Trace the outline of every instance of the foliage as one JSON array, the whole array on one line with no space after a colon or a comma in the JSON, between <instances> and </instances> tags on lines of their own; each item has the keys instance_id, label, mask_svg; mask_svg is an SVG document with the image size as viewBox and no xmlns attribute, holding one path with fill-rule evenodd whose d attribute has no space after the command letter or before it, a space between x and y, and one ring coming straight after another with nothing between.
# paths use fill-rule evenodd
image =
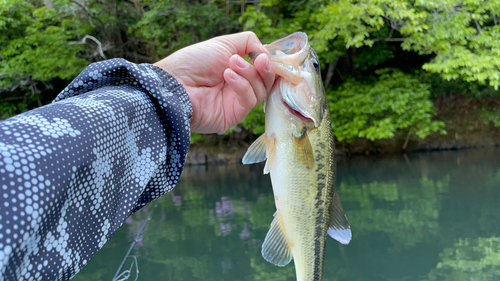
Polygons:
<instances>
[{"instance_id":1,"label":"foliage","mask_svg":"<svg viewBox=\"0 0 500 281\"><path fill-rule=\"evenodd\" d=\"M2 105L2 118L6 118L50 101L79 73L91 62L117 57L123 58L136 63L153 62L185 46L219 35L238 31L238 22L234 12L238 7L227 10L223 2L217 0L207 5L205 1L158 1L154 0L136 1L96 1L53 0L39 1L6 0L0 7L0 31L4 36L0 37L0 102L11 101L22 102L22 106Z\"/></svg>"},{"instance_id":2,"label":"foliage","mask_svg":"<svg viewBox=\"0 0 500 281\"><path fill-rule=\"evenodd\" d=\"M142 41L147 51L145 55L149 56L151 60L155 61L185 46L217 36L237 30L237 19L225 13L223 8L218 1L206 3L205 1L172 1L146 0L139 4L144 7L144 12L135 25L129 27L128 34Z\"/></svg>"},{"instance_id":3,"label":"foliage","mask_svg":"<svg viewBox=\"0 0 500 281\"><path fill-rule=\"evenodd\" d=\"M66 11L51 9L24 1L12 0L6 0L0 7L0 31L4 36L0 37L0 96L3 102L1 107L2 111L1 118L3 119L24 111L32 101L39 100L39 88L50 88L46 83L40 85L37 81L49 81L56 78L70 79L76 76L87 64L86 60L77 55L83 49L82 45L69 45L70 40L86 31L86 25L80 25L71 19L70 13ZM16 104L8 105L13 100ZM33 106L39 106L39 102Z\"/></svg>"},{"instance_id":4,"label":"foliage","mask_svg":"<svg viewBox=\"0 0 500 281\"><path fill-rule=\"evenodd\" d=\"M398 56L394 52L398 50L415 52L423 56L420 65L415 65L414 71L420 68L431 73L437 73L442 77L419 75L423 80L431 83L434 97L444 94L462 93L475 97L498 95L497 89L500 84L500 43L497 39L500 31L497 17L500 9L500 2L475 0L466 2L455 0L439 2L428 0L419 1L391 0L374 1L362 0L342 0L338 1L327 1L321 6L318 1L301 1L300 9L292 2L273 6L266 2L261 2L257 8L247 9L241 18L244 28L253 30L260 36L269 41L292 31L301 30L309 34L312 45L317 52L322 64L328 66L325 78L330 80L335 67L342 81L344 76L352 76L340 89L347 89L355 84L356 89L352 89L352 98L363 100L366 96L359 85L369 85L365 81L367 77L360 74L372 67L376 67ZM332 115L332 124L339 124L345 128L356 123L358 128L347 129L337 135L340 139L360 136L375 139L391 137L397 129L409 127L405 120L404 111L395 111L391 120L384 119L386 123L379 123L377 132L362 132L361 128L368 122L367 113L354 107L349 119L339 119ZM411 132L423 137L434 131L443 131L441 122L431 122L427 117L422 125L417 125ZM414 112L426 115L432 113L434 109L415 108ZM416 94L415 100L420 98L417 91L407 95L407 101L412 102L411 94ZM398 55L409 56L413 53L398 51ZM396 63L396 67L403 69L404 65ZM392 124L397 119L402 124ZM407 109L414 105L409 103ZM416 102L417 106L425 104ZM351 105L346 100L345 105ZM378 123L384 121L375 119ZM454 80L447 82L442 80Z\"/></svg>"},{"instance_id":5,"label":"foliage","mask_svg":"<svg viewBox=\"0 0 500 281\"><path fill-rule=\"evenodd\" d=\"M397 130L406 129L422 138L433 132L439 131L443 132L444 123L440 121L432 121L433 105L429 98L429 86L421 83L412 76L393 69L382 69L377 71L379 78L372 84L364 84L354 81L349 81L343 84L339 89L329 92L328 99L334 134L339 140L350 140L356 137L366 138L371 140L389 138L393 137Z\"/></svg>"},{"instance_id":6,"label":"foliage","mask_svg":"<svg viewBox=\"0 0 500 281\"><path fill-rule=\"evenodd\" d=\"M323 67L323 74L329 95L340 92L346 94L344 101L330 95L329 101L353 107L395 96L384 92L390 85L385 79L390 74L376 74L379 69L390 67L419 74L415 77L395 71L391 75L405 79L419 79L424 85L415 89L399 90L405 93L391 102L382 103L384 107L376 105L367 112L354 107L349 116L332 114L332 123L344 128L336 133L339 139L358 137L377 139L390 137L402 129L423 137L434 131L443 131L442 123L430 120L435 110L424 101L444 94L461 93L473 97L499 95L500 73L499 13L500 2L475 0L465 2L456 0L440 2L431 1L385 0L378 1L360 0L318 1L314 0L288 1L265 0L252 2L181 0L88 1L58 0L35 1L5 0L0 8L0 31L4 36L0 38L0 103L1 117L5 118L48 102L89 63L107 58L121 57L133 62L153 62L185 46L219 35L245 30L252 30L266 43L300 30L307 33ZM243 129L258 134L264 131L262 110L260 106L229 133ZM432 94L425 94L427 84L431 85ZM408 112L417 113L410 120ZM81 39L92 36L96 41ZM353 128L345 129L355 123Z\"/></svg>"},{"instance_id":7,"label":"foliage","mask_svg":"<svg viewBox=\"0 0 500 281\"><path fill-rule=\"evenodd\" d=\"M203 135L198 133L195 133L191 132L190 135L190 142L193 143L194 143L201 139Z\"/></svg>"},{"instance_id":8,"label":"foliage","mask_svg":"<svg viewBox=\"0 0 500 281\"><path fill-rule=\"evenodd\" d=\"M395 50L394 46L388 45L385 41L380 43L375 43L372 47L361 49L358 55L352 59L356 63L357 67L363 70L367 70L371 66L376 66L386 61L386 60L394 58L394 50Z\"/></svg>"},{"instance_id":9,"label":"foliage","mask_svg":"<svg viewBox=\"0 0 500 281\"><path fill-rule=\"evenodd\" d=\"M500 91L493 88L487 85L481 84L476 81L467 82L462 79L446 80L438 74L427 72L422 70L420 71L416 71L416 76L418 80L431 86L431 99L435 99L443 96L456 95L461 95L473 99L498 96Z\"/></svg>"},{"instance_id":10,"label":"foliage","mask_svg":"<svg viewBox=\"0 0 500 281\"><path fill-rule=\"evenodd\" d=\"M19 112L25 112L26 110L26 104L22 102L21 103L7 102L1 102L0 105L0 119L6 119L11 116L14 115Z\"/></svg>"},{"instance_id":11,"label":"foliage","mask_svg":"<svg viewBox=\"0 0 500 281\"><path fill-rule=\"evenodd\" d=\"M500 127L500 110L495 110L491 111L483 109L480 111L480 115L483 120L485 123L489 123L489 122L493 123L495 127Z\"/></svg>"},{"instance_id":12,"label":"foliage","mask_svg":"<svg viewBox=\"0 0 500 281\"><path fill-rule=\"evenodd\" d=\"M375 2L366 0L357 1L353 0L342 0L340 1L331 1L314 15L313 19L320 25L316 27L317 32L313 33L313 37L319 41L321 46L327 46L327 41L340 37L348 47L372 46L376 41L400 41L404 50L412 50L422 54L436 54L432 61L424 64L423 68L428 71L438 73L447 80L461 78L467 81L476 81L487 84L497 89L500 84L500 44L497 39L500 33L497 17L500 6L500 2L475 0L466 2L455 0L438 2L430 0L417 1L417 2L401 0L396 1L384 0Z\"/></svg>"},{"instance_id":13,"label":"foliage","mask_svg":"<svg viewBox=\"0 0 500 281\"><path fill-rule=\"evenodd\" d=\"M7 77L24 76L30 75L32 79L40 81L56 78L69 79L77 75L87 64L86 60L78 57L77 53L82 49L82 45L69 45L68 41L73 38L74 33L81 33L86 32L75 26L58 11L44 7L37 8L27 3L13 3L9 1L7 5L2 7L2 14L13 13L18 19L9 18L2 27L1 32L8 35L0 42L2 58L0 72Z\"/></svg>"}]
</instances>

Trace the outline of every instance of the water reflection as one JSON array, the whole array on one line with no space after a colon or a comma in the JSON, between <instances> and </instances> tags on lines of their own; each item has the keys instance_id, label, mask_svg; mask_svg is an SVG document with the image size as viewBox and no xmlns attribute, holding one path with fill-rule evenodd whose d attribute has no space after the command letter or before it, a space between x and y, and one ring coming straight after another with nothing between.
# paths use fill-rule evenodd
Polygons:
<instances>
[{"instance_id":1,"label":"water reflection","mask_svg":"<svg viewBox=\"0 0 500 281\"><path fill-rule=\"evenodd\" d=\"M379 159L356 158L339 160L337 167L337 187L352 228L353 240L347 247L329 239L325 261L325 280L491 280L500 279L500 188L499 149L488 149L453 152L438 152ZM262 166L233 165L218 167L194 167L186 169L176 190L155 202L156 207L142 234L142 239L134 244L131 254L137 257L141 280L296 280L293 265L280 268L265 262L260 254L260 247L267 232L275 210L269 178L262 175ZM130 217L116 234L74 280L111 280L152 207L151 205Z\"/></svg>"},{"instance_id":2,"label":"water reflection","mask_svg":"<svg viewBox=\"0 0 500 281\"><path fill-rule=\"evenodd\" d=\"M500 280L500 238L495 237L481 238L471 238L459 239L452 247L446 248L440 253L440 260L435 269L431 270L426 280L486 280Z\"/></svg>"}]
</instances>

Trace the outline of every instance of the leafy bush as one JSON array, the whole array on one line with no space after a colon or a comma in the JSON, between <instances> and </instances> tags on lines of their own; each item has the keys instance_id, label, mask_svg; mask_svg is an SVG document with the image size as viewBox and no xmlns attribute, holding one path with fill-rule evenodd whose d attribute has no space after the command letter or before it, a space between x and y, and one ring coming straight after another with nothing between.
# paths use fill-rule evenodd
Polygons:
<instances>
[{"instance_id":1,"label":"leafy bush","mask_svg":"<svg viewBox=\"0 0 500 281\"><path fill-rule=\"evenodd\" d=\"M444 122L432 120L434 109L433 105L429 98L429 85L420 83L415 77L395 69L382 69L375 72L379 75L373 83L363 83L351 80L343 84L336 90L329 91L327 96L332 120L333 133L340 140L350 140L356 137L365 138L372 140L390 138L399 130L406 129L422 138L436 131L444 133Z\"/></svg>"},{"instance_id":2,"label":"leafy bush","mask_svg":"<svg viewBox=\"0 0 500 281\"><path fill-rule=\"evenodd\" d=\"M500 127L500 110L496 109L496 110L489 111L491 110L482 109L480 112L480 115L484 122L487 124L491 122L496 127Z\"/></svg>"},{"instance_id":3,"label":"leafy bush","mask_svg":"<svg viewBox=\"0 0 500 281\"><path fill-rule=\"evenodd\" d=\"M372 140L391 137L400 129L423 137L434 131L444 132L442 122L432 121L433 109L430 99L456 92L473 98L499 95L500 75L500 30L500 1L471 0L466 2L455 0L440 2L429 0L414 1L404 0L320 0L291 1L263 0L251 3L243 1L157 0L112 1L102 0L75 1L71 0L4 0L0 8L0 117L5 118L48 102L89 63L107 58L121 57L136 63L153 62L183 47L214 36L252 29L265 44L299 30L307 33L323 67L323 77L327 83L335 135L340 139L364 137ZM260 135L264 130L264 115L260 105L241 123L227 133L245 129ZM93 36L100 42L104 56L100 55L96 42L79 43L85 35ZM414 77L397 70L374 70L385 67L393 67L418 74ZM410 66L406 64L409 55L416 62ZM485 120L492 117L484 112Z\"/></svg>"},{"instance_id":4,"label":"leafy bush","mask_svg":"<svg viewBox=\"0 0 500 281\"><path fill-rule=\"evenodd\" d=\"M89 62L77 55L83 49L83 45L70 45L69 41L79 34L84 34L86 30L74 25L69 18L60 11L43 7L36 7L26 2L10 0L0 7L0 18L6 19L0 22L0 33L5 34L0 39L0 74L11 79L0 79L0 88L12 87L18 80L12 78L30 76L32 80L44 81L56 78L73 79Z\"/></svg>"}]
</instances>

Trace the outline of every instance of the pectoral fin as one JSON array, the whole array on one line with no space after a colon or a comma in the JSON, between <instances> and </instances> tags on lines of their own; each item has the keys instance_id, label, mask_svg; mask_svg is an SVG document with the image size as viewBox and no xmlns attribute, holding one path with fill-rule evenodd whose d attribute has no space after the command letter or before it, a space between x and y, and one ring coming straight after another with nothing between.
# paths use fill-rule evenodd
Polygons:
<instances>
[{"instance_id":1,"label":"pectoral fin","mask_svg":"<svg viewBox=\"0 0 500 281\"><path fill-rule=\"evenodd\" d=\"M274 162L275 156L275 137L273 136L272 135L268 144L266 152L267 154L267 159L266 164L264 168L264 174L268 174L271 170L272 166Z\"/></svg>"},{"instance_id":2,"label":"pectoral fin","mask_svg":"<svg viewBox=\"0 0 500 281\"><path fill-rule=\"evenodd\" d=\"M350 241L352 236L349 224L347 218L341 205L339 197L336 190L333 197L333 205L330 217L330 223L329 228L327 232L331 237L343 244L348 244Z\"/></svg>"},{"instance_id":3,"label":"pectoral fin","mask_svg":"<svg viewBox=\"0 0 500 281\"><path fill-rule=\"evenodd\" d=\"M280 214L276 211L275 217L271 224L271 228L267 234L264 242L262 246L262 255L265 260L275 265L280 266L285 266L291 261L292 257L292 250L288 242L284 229L282 218Z\"/></svg>"},{"instance_id":4,"label":"pectoral fin","mask_svg":"<svg viewBox=\"0 0 500 281\"><path fill-rule=\"evenodd\" d=\"M258 163L263 161L266 160L266 145L267 139L266 134L262 134L248 149L242 160L243 164L249 164Z\"/></svg>"}]
</instances>

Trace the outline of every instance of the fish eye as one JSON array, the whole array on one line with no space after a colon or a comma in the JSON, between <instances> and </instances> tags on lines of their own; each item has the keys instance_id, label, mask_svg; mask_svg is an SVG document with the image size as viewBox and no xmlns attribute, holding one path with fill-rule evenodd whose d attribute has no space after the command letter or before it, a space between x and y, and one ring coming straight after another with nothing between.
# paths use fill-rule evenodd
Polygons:
<instances>
[{"instance_id":1,"label":"fish eye","mask_svg":"<svg viewBox=\"0 0 500 281\"><path fill-rule=\"evenodd\" d=\"M319 65L320 66L318 61L315 59L313 59L312 62L315 69L319 69Z\"/></svg>"}]
</instances>

